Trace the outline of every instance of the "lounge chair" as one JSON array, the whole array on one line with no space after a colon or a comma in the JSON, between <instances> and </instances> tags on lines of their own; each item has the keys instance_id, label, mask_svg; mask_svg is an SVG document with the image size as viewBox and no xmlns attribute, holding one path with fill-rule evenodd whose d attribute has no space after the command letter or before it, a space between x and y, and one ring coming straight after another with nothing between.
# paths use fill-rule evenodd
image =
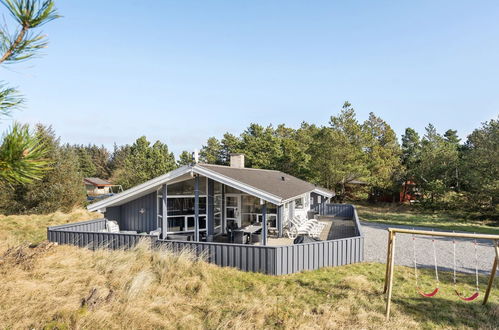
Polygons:
<instances>
[{"instance_id":1,"label":"lounge chair","mask_svg":"<svg viewBox=\"0 0 499 330\"><path fill-rule=\"evenodd\" d=\"M106 223L106 226L107 232L112 233L119 233L120 231L119 226L117 222L117 221L112 220L108 220Z\"/></svg>"}]
</instances>

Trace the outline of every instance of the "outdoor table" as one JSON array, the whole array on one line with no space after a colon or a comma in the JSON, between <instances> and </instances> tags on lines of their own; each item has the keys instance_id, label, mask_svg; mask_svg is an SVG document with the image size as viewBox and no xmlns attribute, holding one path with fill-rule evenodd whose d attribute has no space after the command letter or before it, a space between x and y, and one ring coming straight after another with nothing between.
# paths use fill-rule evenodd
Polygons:
<instances>
[{"instance_id":1,"label":"outdoor table","mask_svg":"<svg viewBox=\"0 0 499 330\"><path fill-rule=\"evenodd\" d=\"M233 230L236 231L243 232L244 234L249 236L249 241L251 242L252 235L258 232L259 231L261 231L262 227L261 225L250 225L245 227Z\"/></svg>"}]
</instances>

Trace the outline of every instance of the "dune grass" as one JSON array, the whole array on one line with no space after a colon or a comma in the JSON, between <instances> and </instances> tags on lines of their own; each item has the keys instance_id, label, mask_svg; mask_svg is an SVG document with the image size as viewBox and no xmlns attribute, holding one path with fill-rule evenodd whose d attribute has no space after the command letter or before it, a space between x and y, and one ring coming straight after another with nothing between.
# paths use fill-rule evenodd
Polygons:
<instances>
[{"instance_id":1,"label":"dune grass","mask_svg":"<svg viewBox=\"0 0 499 330\"><path fill-rule=\"evenodd\" d=\"M279 277L238 271L234 269L218 267L196 259L187 251L181 254L173 254L167 250L151 252L144 243L129 251L88 250L70 246L58 246L43 242L31 247L20 242L17 232L0 243L0 328L40 328L57 329L80 328L107 328L112 329L135 328L197 329L204 328L240 328L244 329L265 328L294 329L311 328L451 328L497 328L499 315L498 283L496 283L488 306L482 306L478 300L471 303L461 302L454 296L449 273L441 273L441 292L433 299L425 299L415 294L412 269L405 267L396 267L391 321L386 323L384 319L385 300L383 294L384 264L366 263L325 269ZM420 274L424 288L431 288L434 284L431 270L422 269ZM472 291L473 276L461 276L460 289ZM26 227L32 237L37 237L38 228ZM480 277L482 292L487 278ZM44 221L50 222L54 218L46 217Z\"/></svg>"},{"instance_id":2,"label":"dune grass","mask_svg":"<svg viewBox=\"0 0 499 330\"><path fill-rule=\"evenodd\" d=\"M0 215L0 241L2 240L13 239L22 242L26 242L36 243L45 240L47 236L47 227L57 225L80 221L102 218L101 214L94 212L89 212L83 209L76 209L70 213L65 213L59 212L42 215Z\"/></svg>"},{"instance_id":3,"label":"dune grass","mask_svg":"<svg viewBox=\"0 0 499 330\"><path fill-rule=\"evenodd\" d=\"M442 229L450 231L463 231L487 234L499 234L499 227L495 226L493 220L484 221L472 220L464 216L447 214L443 212L425 213L406 206L384 206L362 205L356 205L360 220L365 221L388 224L414 226L430 227Z\"/></svg>"}]
</instances>

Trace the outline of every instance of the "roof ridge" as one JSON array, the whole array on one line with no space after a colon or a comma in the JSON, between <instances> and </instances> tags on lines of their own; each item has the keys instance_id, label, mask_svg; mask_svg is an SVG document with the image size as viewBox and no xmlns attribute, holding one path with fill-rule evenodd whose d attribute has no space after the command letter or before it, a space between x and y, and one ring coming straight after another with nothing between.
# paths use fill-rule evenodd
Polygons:
<instances>
[{"instance_id":1,"label":"roof ridge","mask_svg":"<svg viewBox=\"0 0 499 330\"><path fill-rule=\"evenodd\" d=\"M257 170L262 171L279 172L288 175L290 175L278 170L265 169L257 168L251 168L247 167L241 168L237 167L233 167L226 165L211 164L205 163L199 163L196 165L204 166L204 165L216 167L220 167L233 169L242 170Z\"/></svg>"}]
</instances>

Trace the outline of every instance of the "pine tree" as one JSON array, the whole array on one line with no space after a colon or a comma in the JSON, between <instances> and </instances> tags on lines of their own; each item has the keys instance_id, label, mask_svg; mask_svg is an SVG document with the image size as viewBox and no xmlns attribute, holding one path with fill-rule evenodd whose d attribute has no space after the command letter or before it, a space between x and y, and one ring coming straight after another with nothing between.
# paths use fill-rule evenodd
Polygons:
<instances>
[{"instance_id":1,"label":"pine tree","mask_svg":"<svg viewBox=\"0 0 499 330\"><path fill-rule=\"evenodd\" d=\"M176 168L176 163L173 153L169 152L167 145L157 141L151 146L149 141L143 136L135 141L131 146L125 146L120 149L124 154L122 159L120 159L113 173L112 182L116 184L122 185L124 190L166 173Z\"/></svg>"},{"instance_id":2,"label":"pine tree","mask_svg":"<svg viewBox=\"0 0 499 330\"><path fill-rule=\"evenodd\" d=\"M192 153L185 150L183 151L182 151L177 162L177 166L179 166L188 165L193 163L193 158Z\"/></svg>"},{"instance_id":3,"label":"pine tree","mask_svg":"<svg viewBox=\"0 0 499 330\"><path fill-rule=\"evenodd\" d=\"M9 65L27 60L37 55L39 50L47 46L46 35L32 32L41 26L59 17L54 6L54 2L50 0L43 1L35 0L4 0L0 3L4 5L14 22L15 27L5 24L0 27L0 64ZM26 184L42 178L44 172L48 170L47 149L30 131L28 125L20 125L16 123L11 129L5 133L0 141L0 185L12 185L17 183ZM8 115L22 104L24 100L16 88L8 87L6 83L0 81L0 117ZM11 29L15 33L10 33Z\"/></svg>"}]
</instances>

